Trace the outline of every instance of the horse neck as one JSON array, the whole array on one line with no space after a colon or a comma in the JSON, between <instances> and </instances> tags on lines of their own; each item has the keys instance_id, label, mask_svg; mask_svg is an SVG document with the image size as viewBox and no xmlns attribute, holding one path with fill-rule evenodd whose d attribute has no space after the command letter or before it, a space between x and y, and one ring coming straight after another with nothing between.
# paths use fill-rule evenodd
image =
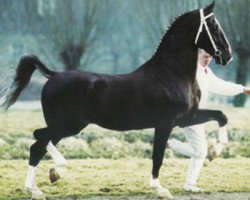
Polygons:
<instances>
[{"instance_id":1,"label":"horse neck","mask_svg":"<svg viewBox=\"0 0 250 200\"><path fill-rule=\"evenodd\" d=\"M170 70L178 76L187 79L191 80L193 82L195 81L197 65L197 56L198 50L194 43L194 41L191 41L189 37L185 34L186 30L179 29L179 34L177 31L168 33L163 37L163 39L158 48L152 59L153 59L158 62L157 63L157 67L161 69L161 71L166 72Z\"/></svg>"}]
</instances>

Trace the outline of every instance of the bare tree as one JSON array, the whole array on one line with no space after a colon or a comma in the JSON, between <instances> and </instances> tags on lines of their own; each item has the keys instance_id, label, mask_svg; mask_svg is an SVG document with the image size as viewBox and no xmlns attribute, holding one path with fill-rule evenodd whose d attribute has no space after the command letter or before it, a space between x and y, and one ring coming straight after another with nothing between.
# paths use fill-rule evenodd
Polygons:
<instances>
[{"instance_id":1,"label":"bare tree","mask_svg":"<svg viewBox=\"0 0 250 200\"><path fill-rule=\"evenodd\" d=\"M106 28L105 24L101 23L102 17L103 12L104 14L105 7L108 1L104 0L97 0L93 1L87 0L39 0L37 3L37 12L40 16L41 20L39 29L41 34L45 35L46 39L55 47L55 49L64 65L65 69L69 70L79 68L83 57L83 65L85 65L93 60L91 51L97 42L100 37L105 33ZM34 14L34 11L29 10L26 12L29 17L31 21ZM29 0L26 4L27 7L30 7ZM87 54L88 52L88 56L84 56Z\"/></svg>"}]
</instances>

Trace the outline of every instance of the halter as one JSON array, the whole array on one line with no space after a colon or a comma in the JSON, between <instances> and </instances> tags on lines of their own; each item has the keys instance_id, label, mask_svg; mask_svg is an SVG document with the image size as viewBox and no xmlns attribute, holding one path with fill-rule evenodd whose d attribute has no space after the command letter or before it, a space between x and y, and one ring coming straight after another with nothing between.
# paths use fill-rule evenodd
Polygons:
<instances>
[{"instance_id":1,"label":"halter","mask_svg":"<svg viewBox=\"0 0 250 200\"><path fill-rule=\"evenodd\" d=\"M197 44L199 37L203 29L203 25L204 25L210 40L213 47L215 51L215 55L218 56L222 55L220 50L219 51L213 39L210 31L207 24L206 19L214 15L214 13L210 13L209 15L205 16L204 15L203 9L201 9L199 10L200 14L200 24L195 40L195 44ZM217 20L216 21L217 23Z\"/></svg>"}]
</instances>

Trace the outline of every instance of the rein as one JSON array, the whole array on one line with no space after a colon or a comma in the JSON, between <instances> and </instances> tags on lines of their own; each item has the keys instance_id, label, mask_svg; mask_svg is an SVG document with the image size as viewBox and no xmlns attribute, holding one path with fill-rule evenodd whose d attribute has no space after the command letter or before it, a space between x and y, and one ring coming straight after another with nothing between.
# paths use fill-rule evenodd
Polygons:
<instances>
[{"instance_id":1,"label":"rein","mask_svg":"<svg viewBox=\"0 0 250 200\"><path fill-rule=\"evenodd\" d=\"M200 14L200 24L195 40L195 44L197 44L199 37L203 29L203 25L204 25L210 40L213 47L215 51L215 55L219 57L221 59L222 59L221 56L221 52L217 47L213 39L210 31L207 24L206 19L207 19L215 14L213 13L208 14L210 15L204 16L203 8L199 10ZM217 23L217 20L216 21Z\"/></svg>"}]
</instances>

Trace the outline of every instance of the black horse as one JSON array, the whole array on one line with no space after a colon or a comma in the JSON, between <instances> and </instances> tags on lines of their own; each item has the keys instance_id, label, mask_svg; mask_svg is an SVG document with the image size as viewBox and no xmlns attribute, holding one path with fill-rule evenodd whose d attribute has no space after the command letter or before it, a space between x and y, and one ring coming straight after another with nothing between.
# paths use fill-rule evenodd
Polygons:
<instances>
[{"instance_id":1,"label":"black horse","mask_svg":"<svg viewBox=\"0 0 250 200\"><path fill-rule=\"evenodd\" d=\"M131 73L119 75L106 75L75 70L58 73L50 70L34 55L23 56L20 60L10 92L2 106L8 109L16 100L21 92L28 83L33 72L38 69L48 80L43 89L41 97L43 112L47 127L35 130L34 135L36 141L30 148L29 170L26 181L26 186L35 196L39 190L34 183L34 174L35 168L46 152L48 144L55 145L63 138L77 134L90 123L94 123L106 128L116 130L126 130L150 128L155 128L153 155L152 179L151 185L157 188L160 195L166 195L167 191L160 184L158 180L159 171L163 161L166 143L172 130L176 126L182 127L206 122L210 120L217 120L220 126L227 124L227 119L221 111L211 110L198 110L198 104L201 94L196 80L197 54L198 48L202 48L212 55L217 64L226 65L231 59L231 50L223 31L213 14L214 2L204 9L188 12L176 19L164 36L152 58Z\"/></svg>"}]
</instances>

